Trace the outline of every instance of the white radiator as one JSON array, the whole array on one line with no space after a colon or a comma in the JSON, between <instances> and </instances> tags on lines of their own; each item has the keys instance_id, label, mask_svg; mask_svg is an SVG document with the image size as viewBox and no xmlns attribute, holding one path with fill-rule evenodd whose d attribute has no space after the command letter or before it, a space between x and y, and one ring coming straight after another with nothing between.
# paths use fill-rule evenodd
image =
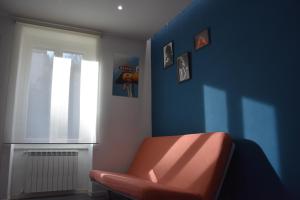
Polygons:
<instances>
[{"instance_id":1,"label":"white radiator","mask_svg":"<svg viewBox=\"0 0 300 200\"><path fill-rule=\"evenodd\" d=\"M68 150L34 150L30 151L24 151L25 161L25 165L26 169L24 169L25 174L24 185L24 193L26 194L46 192L61 192L75 190L77 185L78 169L78 151Z\"/></svg>"}]
</instances>

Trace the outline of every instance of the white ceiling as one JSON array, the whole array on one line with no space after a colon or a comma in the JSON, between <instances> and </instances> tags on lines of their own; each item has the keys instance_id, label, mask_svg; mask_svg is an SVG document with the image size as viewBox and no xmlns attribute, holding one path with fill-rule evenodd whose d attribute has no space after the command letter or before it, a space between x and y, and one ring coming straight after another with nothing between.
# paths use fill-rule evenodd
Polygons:
<instances>
[{"instance_id":1,"label":"white ceiling","mask_svg":"<svg viewBox=\"0 0 300 200\"><path fill-rule=\"evenodd\" d=\"M99 30L108 33L120 35L127 37L139 39L147 39L157 32L168 22L187 6L193 0L0 0L0 8L16 16L37 19L61 24L77 26ZM118 11L117 7L120 3L124 7L123 11Z\"/></svg>"}]
</instances>

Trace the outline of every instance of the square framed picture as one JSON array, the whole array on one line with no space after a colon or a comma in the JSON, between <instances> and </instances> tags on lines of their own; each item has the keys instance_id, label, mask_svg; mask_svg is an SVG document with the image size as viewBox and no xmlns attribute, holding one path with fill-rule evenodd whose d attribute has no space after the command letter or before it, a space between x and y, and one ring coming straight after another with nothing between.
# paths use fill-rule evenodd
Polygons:
<instances>
[{"instance_id":1,"label":"square framed picture","mask_svg":"<svg viewBox=\"0 0 300 200\"><path fill-rule=\"evenodd\" d=\"M164 68L166 68L172 65L173 65L174 59L173 43L174 42L170 42L166 44L163 48L163 52L164 64Z\"/></svg>"},{"instance_id":2,"label":"square framed picture","mask_svg":"<svg viewBox=\"0 0 300 200\"><path fill-rule=\"evenodd\" d=\"M206 28L195 36L194 41L195 50L198 50L210 44L210 32L208 28Z\"/></svg>"},{"instance_id":3,"label":"square framed picture","mask_svg":"<svg viewBox=\"0 0 300 200\"><path fill-rule=\"evenodd\" d=\"M182 81L186 81L190 79L191 79L191 74L190 57L190 53L188 52L185 53L177 57L177 79L179 83L184 82Z\"/></svg>"}]
</instances>

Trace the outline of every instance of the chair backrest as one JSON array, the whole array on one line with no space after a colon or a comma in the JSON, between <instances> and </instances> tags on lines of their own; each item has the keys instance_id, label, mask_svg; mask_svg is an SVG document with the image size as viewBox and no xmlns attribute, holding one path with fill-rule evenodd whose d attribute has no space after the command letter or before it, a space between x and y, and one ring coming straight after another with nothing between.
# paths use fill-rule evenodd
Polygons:
<instances>
[{"instance_id":1,"label":"chair backrest","mask_svg":"<svg viewBox=\"0 0 300 200\"><path fill-rule=\"evenodd\" d=\"M130 174L156 183L160 183L172 187L191 192L204 199L214 199L224 175L227 162L230 156L231 148L233 144L229 135L222 132L215 132L213 133L203 133L177 136L169 136L146 138L141 145L128 172Z\"/></svg>"}]
</instances>

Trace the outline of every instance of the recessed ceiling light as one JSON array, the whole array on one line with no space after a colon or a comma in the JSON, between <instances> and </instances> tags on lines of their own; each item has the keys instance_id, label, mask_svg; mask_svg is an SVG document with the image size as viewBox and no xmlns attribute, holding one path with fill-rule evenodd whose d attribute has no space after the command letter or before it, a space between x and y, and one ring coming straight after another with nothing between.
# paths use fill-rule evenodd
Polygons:
<instances>
[{"instance_id":1,"label":"recessed ceiling light","mask_svg":"<svg viewBox=\"0 0 300 200\"><path fill-rule=\"evenodd\" d=\"M123 10L123 6L122 5L118 5L117 9L118 7L118 10Z\"/></svg>"}]
</instances>

